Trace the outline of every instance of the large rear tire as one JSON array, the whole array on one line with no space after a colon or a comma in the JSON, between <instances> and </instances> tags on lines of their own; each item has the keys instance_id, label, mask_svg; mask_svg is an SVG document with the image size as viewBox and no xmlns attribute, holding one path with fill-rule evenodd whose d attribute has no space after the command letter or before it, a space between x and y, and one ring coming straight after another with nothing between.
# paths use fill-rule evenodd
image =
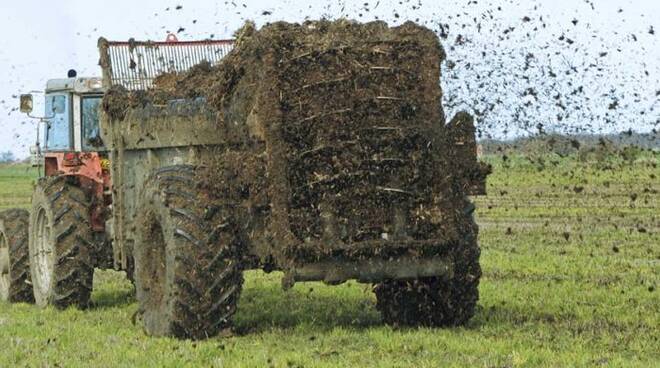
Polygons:
<instances>
[{"instance_id":1,"label":"large rear tire","mask_svg":"<svg viewBox=\"0 0 660 368\"><path fill-rule=\"evenodd\" d=\"M420 326L443 327L465 325L474 314L479 296L478 287L481 271L479 261L480 249L477 243L477 226L471 218L465 229L462 241L452 246L448 255L452 260L453 268L453 275L449 278L435 277L423 278L412 280L389 280L376 285L374 289L377 299L376 307L380 311L385 323L396 326Z\"/></svg>"},{"instance_id":2,"label":"large rear tire","mask_svg":"<svg viewBox=\"0 0 660 368\"><path fill-rule=\"evenodd\" d=\"M34 299L30 277L28 241L29 212L21 209L12 209L0 213L0 301L19 302L33 303Z\"/></svg>"},{"instance_id":3,"label":"large rear tire","mask_svg":"<svg viewBox=\"0 0 660 368\"><path fill-rule=\"evenodd\" d=\"M35 300L40 307L52 305L62 309L71 306L86 308L89 304L93 282L92 231L89 222L89 212L90 204L87 194L74 183L75 178L59 176L40 179L35 188L32 199L32 210L30 214L29 249L31 274Z\"/></svg>"},{"instance_id":4,"label":"large rear tire","mask_svg":"<svg viewBox=\"0 0 660 368\"><path fill-rule=\"evenodd\" d=\"M194 167L181 165L159 169L148 179L138 207L138 227L134 249L136 290L145 330L149 335L196 339L204 339L215 335L230 326L230 319L235 312L243 281L240 260L241 246L232 217L232 209L224 203L213 203L202 190L196 188Z\"/></svg>"}]
</instances>

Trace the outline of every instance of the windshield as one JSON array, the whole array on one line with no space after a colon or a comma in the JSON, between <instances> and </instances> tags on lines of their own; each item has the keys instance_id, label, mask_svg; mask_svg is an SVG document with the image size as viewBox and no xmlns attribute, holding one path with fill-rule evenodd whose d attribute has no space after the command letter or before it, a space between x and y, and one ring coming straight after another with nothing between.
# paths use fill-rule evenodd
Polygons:
<instances>
[{"instance_id":1,"label":"windshield","mask_svg":"<svg viewBox=\"0 0 660 368\"><path fill-rule=\"evenodd\" d=\"M93 97L83 97L82 102L82 128L83 150L90 150L95 151L102 150L104 147L103 141L101 140L99 126L99 107L102 96L95 96Z\"/></svg>"}]
</instances>

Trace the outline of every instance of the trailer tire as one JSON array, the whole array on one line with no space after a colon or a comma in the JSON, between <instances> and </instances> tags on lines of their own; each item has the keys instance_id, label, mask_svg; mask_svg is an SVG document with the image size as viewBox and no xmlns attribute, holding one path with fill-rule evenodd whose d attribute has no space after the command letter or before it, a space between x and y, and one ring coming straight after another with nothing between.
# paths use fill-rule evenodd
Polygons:
<instances>
[{"instance_id":1,"label":"trailer tire","mask_svg":"<svg viewBox=\"0 0 660 368\"><path fill-rule=\"evenodd\" d=\"M230 320L236 309L243 282L240 253L242 248L229 206L210 200L203 190L198 189L195 179L195 167L180 165L161 168L155 171L145 184L139 203L138 220L135 245L133 251L135 263L135 282L141 317L147 334L157 336L169 336L185 339L203 339L213 336L230 327Z\"/></svg>"},{"instance_id":2,"label":"trailer tire","mask_svg":"<svg viewBox=\"0 0 660 368\"><path fill-rule=\"evenodd\" d=\"M11 209L0 213L0 301L33 303L34 299L30 277L28 242L29 212L22 209Z\"/></svg>"},{"instance_id":3,"label":"trailer tire","mask_svg":"<svg viewBox=\"0 0 660 368\"><path fill-rule=\"evenodd\" d=\"M479 295L478 288L481 271L479 261L480 249L477 243L477 226L471 218L462 241L452 247L449 251L448 257L452 258L453 274L449 279L440 277L431 277L412 280L389 280L376 285L374 289L377 300L376 306L386 323L395 326L414 326L447 327L465 325L474 314Z\"/></svg>"},{"instance_id":4,"label":"trailer tire","mask_svg":"<svg viewBox=\"0 0 660 368\"><path fill-rule=\"evenodd\" d=\"M88 308L92 291L94 269L92 252L94 248L92 241L92 231L89 221L89 209L91 205L87 194L75 184L76 179L72 177L59 176L39 179L32 197L32 209L30 213L29 248L31 276L36 304L41 307L52 305L60 309L69 307Z\"/></svg>"}]
</instances>

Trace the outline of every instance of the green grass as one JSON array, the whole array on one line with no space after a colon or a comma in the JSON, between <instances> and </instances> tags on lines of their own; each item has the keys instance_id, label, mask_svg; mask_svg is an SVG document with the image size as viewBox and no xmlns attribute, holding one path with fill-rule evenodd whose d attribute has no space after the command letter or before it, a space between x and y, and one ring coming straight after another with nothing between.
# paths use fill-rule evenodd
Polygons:
<instances>
[{"instance_id":1,"label":"green grass","mask_svg":"<svg viewBox=\"0 0 660 368\"><path fill-rule=\"evenodd\" d=\"M300 283L286 293L280 289L280 273L248 272L236 319L236 335L197 342L148 337L130 320L137 307L130 285L119 272L97 272L93 297L96 306L88 311L41 309L28 305L0 304L0 366L113 366L321 367L325 366L420 367L456 366L483 367L633 366L648 367L660 362L660 300L657 289L660 272L660 155L647 153L630 162L618 158L584 164L573 158L545 157L541 160L515 156L504 161L499 157L486 157L496 170L489 180L489 196L476 198L484 274L480 288L481 296L477 314L466 327L451 329L393 329L382 324L369 286L351 282L333 287L317 283ZM28 206L31 176L22 167L0 168L0 208Z\"/></svg>"},{"instance_id":2,"label":"green grass","mask_svg":"<svg viewBox=\"0 0 660 368\"><path fill-rule=\"evenodd\" d=\"M39 175L37 169L23 164L0 164L0 211L12 208L29 208L34 179Z\"/></svg>"}]
</instances>

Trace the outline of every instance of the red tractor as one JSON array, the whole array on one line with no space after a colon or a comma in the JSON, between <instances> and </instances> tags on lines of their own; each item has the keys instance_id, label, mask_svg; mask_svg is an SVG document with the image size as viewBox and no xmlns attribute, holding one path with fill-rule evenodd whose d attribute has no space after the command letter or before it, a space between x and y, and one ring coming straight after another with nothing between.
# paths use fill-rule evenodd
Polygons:
<instances>
[{"instance_id":1,"label":"red tractor","mask_svg":"<svg viewBox=\"0 0 660 368\"><path fill-rule=\"evenodd\" d=\"M30 211L14 209L0 213L0 301L25 302L35 301L39 306L53 305L62 308L70 306L85 307L90 303L94 268L124 270L132 278L132 256L112 247L112 185L108 152L100 135L99 108L106 88L101 77L78 77L72 69L66 78L48 80L45 91L45 116L32 116L34 97L30 94L20 95L20 111L38 120L37 143L31 149L33 166L39 167L39 178L35 185ZM156 75L165 72L178 72L204 60L217 61L229 51L232 41L207 41L179 42L174 35L169 35L166 42L148 42L159 51L135 61L131 51L133 41L109 43L116 52L116 61L125 65L127 74L135 73L136 81L149 84ZM150 64L151 79L137 72L144 69L144 64ZM186 53L173 52L180 49L190 50Z\"/></svg>"},{"instance_id":2,"label":"red tractor","mask_svg":"<svg viewBox=\"0 0 660 368\"><path fill-rule=\"evenodd\" d=\"M105 220L111 205L111 183L105 149L99 134L99 107L103 94L101 78L78 78L74 71L70 71L68 78L48 80L45 92L45 116L39 118L39 139L32 149L33 165L39 167L40 177L34 188L31 212L14 210L3 214L2 236L7 244L3 259L5 275L3 298L15 301L32 301L29 289L33 289L34 299L39 306L52 304L61 307L72 305L84 306L88 303L92 289L93 271L95 267L105 268L112 267L111 247L107 247ZM21 95L21 111L31 115L33 105L32 95ZM42 138L43 148L39 142Z\"/></svg>"}]
</instances>

